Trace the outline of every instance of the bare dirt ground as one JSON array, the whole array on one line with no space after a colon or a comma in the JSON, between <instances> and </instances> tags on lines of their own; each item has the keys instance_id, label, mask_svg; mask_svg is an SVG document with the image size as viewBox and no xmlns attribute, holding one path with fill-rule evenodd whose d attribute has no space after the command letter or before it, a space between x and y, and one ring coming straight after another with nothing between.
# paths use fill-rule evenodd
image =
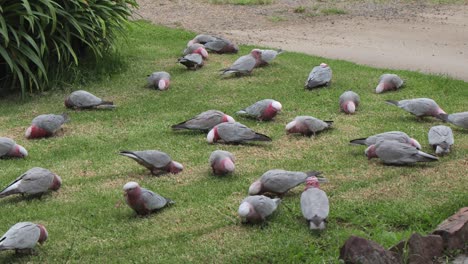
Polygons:
<instances>
[{"instance_id":1,"label":"bare dirt ground","mask_svg":"<svg viewBox=\"0 0 468 264\"><path fill-rule=\"evenodd\" d=\"M281 48L285 50L302 52L323 57L341 59L383 68L415 70L428 73L441 74L468 81L468 1L454 5L436 5L427 1L404 1L390 0L374 1L364 0L360 1L292 0L277 0L268 5L245 6L237 5L217 5L201 0L137 0L141 7L135 14L155 23L171 27L184 28L200 33L206 33L224 36L239 44L248 44ZM346 14L335 14L341 10Z\"/></svg>"}]
</instances>

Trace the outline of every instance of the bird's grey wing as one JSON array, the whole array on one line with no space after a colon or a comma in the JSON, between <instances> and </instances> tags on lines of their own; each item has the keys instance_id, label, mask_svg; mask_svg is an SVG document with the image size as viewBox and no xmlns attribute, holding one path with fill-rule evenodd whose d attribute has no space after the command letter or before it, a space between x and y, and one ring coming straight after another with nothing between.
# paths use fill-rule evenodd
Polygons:
<instances>
[{"instance_id":1,"label":"bird's grey wing","mask_svg":"<svg viewBox=\"0 0 468 264\"><path fill-rule=\"evenodd\" d=\"M462 127L466 129L468 129L468 112L460 112L462 113L458 113L450 114L448 117L448 121L454 124Z\"/></svg>"},{"instance_id":2,"label":"bird's grey wing","mask_svg":"<svg viewBox=\"0 0 468 264\"><path fill-rule=\"evenodd\" d=\"M406 144L394 141L387 141L379 147L377 144L376 152L379 158L383 160L386 163L398 164L413 163L417 161L415 157L419 152L416 148Z\"/></svg>"},{"instance_id":3,"label":"bird's grey wing","mask_svg":"<svg viewBox=\"0 0 468 264\"><path fill-rule=\"evenodd\" d=\"M275 59L278 54L278 52L274 50L261 50L261 59L264 61L268 63Z\"/></svg>"},{"instance_id":4,"label":"bird's grey wing","mask_svg":"<svg viewBox=\"0 0 468 264\"><path fill-rule=\"evenodd\" d=\"M204 44L205 48L209 50L215 51L217 52L221 50L227 45L230 45L225 40L221 39L216 39L218 40L208 42Z\"/></svg>"},{"instance_id":5,"label":"bird's grey wing","mask_svg":"<svg viewBox=\"0 0 468 264\"><path fill-rule=\"evenodd\" d=\"M328 124L321 120L316 118L308 118L304 120L304 124L312 131L314 132L318 132L328 128Z\"/></svg>"},{"instance_id":6,"label":"bird's grey wing","mask_svg":"<svg viewBox=\"0 0 468 264\"><path fill-rule=\"evenodd\" d=\"M91 107L100 105L102 103L102 99L88 92L81 90L80 91L76 91L71 94L70 95L70 99L73 103L75 105L79 107Z\"/></svg>"},{"instance_id":7,"label":"bird's grey wing","mask_svg":"<svg viewBox=\"0 0 468 264\"><path fill-rule=\"evenodd\" d=\"M248 115L252 116L257 117L261 116L262 114L268 106L273 100L269 99L265 99L260 101L259 101L248 107L244 110L247 114Z\"/></svg>"},{"instance_id":8,"label":"bird's grey wing","mask_svg":"<svg viewBox=\"0 0 468 264\"><path fill-rule=\"evenodd\" d=\"M192 129L201 129L205 130L210 129L223 121L222 120L224 113L216 110L210 110L205 112L204 112L185 122L185 126Z\"/></svg>"},{"instance_id":9,"label":"bird's grey wing","mask_svg":"<svg viewBox=\"0 0 468 264\"><path fill-rule=\"evenodd\" d=\"M234 70L241 72L249 72L254 68L256 64L256 60L250 55L245 55L236 60L233 64L229 69Z\"/></svg>"},{"instance_id":10,"label":"bird's grey wing","mask_svg":"<svg viewBox=\"0 0 468 264\"><path fill-rule=\"evenodd\" d=\"M141 188L141 196L144 203L146 207L150 210L154 210L163 208L167 203L167 199L151 191L144 188Z\"/></svg>"},{"instance_id":11,"label":"bird's grey wing","mask_svg":"<svg viewBox=\"0 0 468 264\"><path fill-rule=\"evenodd\" d=\"M324 191L317 188L309 188L301 194L301 208L304 218L310 220L317 216L320 218L325 219L328 217L329 211L329 201L327 196Z\"/></svg>"},{"instance_id":12,"label":"bird's grey wing","mask_svg":"<svg viewBox=\"0 0 468 264\"><path fill-rule=\"evenodd\" d=\"M412 100L404 100L400 101L399 106L409 112L417 116L422 116L429 112L431 112L431 109L434 107L432 101L420 99L414 99Z\"/></svg>"},{"instance_id":13,"label":"bird's grey wing","mask_svg":"<svg viewBox=\"0 0 468 264\"><path fill-rule=\"evenodd\" d=\"M54 175L49 170L37 167L35 167L26 172L23 176L21 180L21 185L20 183L19 188L22 193L33 194L42 193L47 191L51 185L54 179Z\"/></svg>"},{"instance_id":14,"label":"bird's grey wing","mask_svg":"<svg viewBox=\"0 0 468 264\"><path fill-rule=\"evenodd\" d=\"M406 133L398 131L389 131L391 132L386 132L374 135L367 138L366 143L367 144L369 145L376 144L377 141L381 139L386 140L390 140L397 141L403 143L407 143L411 142L409 137Z\"/></svg>"},{"instance_id":15,"label":"bird's grey wing","mask_svg":"<svg viewBox=\"0 0 468 264\"><path fill-rule=\"evenodd\" d=\"M265 189L273 191L279 193L283 193L287 191L292 188L293 188L302 183L306 181L307 175L302 172L296 172L280 170L270 170L261 176L261 181Z\"/></svg>"},{"instance_id":16,"label":"bird's grey wing","mask_svg":"<svg viewBox=\"0 0 468 264\"><path fill-rule=\"evenodd\" d=\"M137 156L144 162L153 166L157 168L163 168L167 166L172 160L168 154L158 151L152 150L148 150L146 151L134 151L133 153Z\"/></svg>"},{"instance_id":17,"label":"bird's grey wing","mask_svg":"<svg viewBox=\"0 0 468 264\"><path fill-rule=\"evenodd\" d=\"M277 206L275 202L271 199L267 197L262 195L257 195L259 196L251 196L255 198L250 201L251 205L252 204L255 209L255 211L259 214L264 218L268 217L270 215L275 211Z\"/></svg>"},{"instance_id":18,"label":"bird's grey wing","mask_svg":"<svg viewBox=\"0 0 468 264\"><path fill-rule=\"evenodd\" d=\"M429 144L432 145L437 145L445 142L449 145L452 145L454 141L453 139L453 135L452 131L449 127L445 126L435 126L430 129L428 134Z\"/></svg>"},{"instance_id":19,"label":"bird's grey wing","mask_svg":"<svg viewBox=\"0 0 468 264\"><path fill-rule=\"evenodd\" d=\"M46 115L41 115L35 118L32 123L37 126L48 131L53 133L59 129L64 122L65 124L65 119L62 115L48 114Z\"/></svg>"},{"instance_id":20,"label":"bird's grey wing","mask_svg":"<svg viewBox=\"0 0 468 264\"><path fill-rule=\"evenodd\" d=\"M0 248L9 249L23 249L34 248L34 247L39 239L40 235L40 230L36 224L28 222L22 222L16 224L10 228L0 240Z\"/></svg>"},{"instance_id":21,"label":"bird's grey wing","mask_svg":"<svg viewBox=\"0 0 468 264\"><path fill-rule=\"evenodd\" d=\"M1 157L9 153L11 149L15 146L15 142L11 139L3 137L0 137L0 157Z\"/></svg>"}]
</instances>

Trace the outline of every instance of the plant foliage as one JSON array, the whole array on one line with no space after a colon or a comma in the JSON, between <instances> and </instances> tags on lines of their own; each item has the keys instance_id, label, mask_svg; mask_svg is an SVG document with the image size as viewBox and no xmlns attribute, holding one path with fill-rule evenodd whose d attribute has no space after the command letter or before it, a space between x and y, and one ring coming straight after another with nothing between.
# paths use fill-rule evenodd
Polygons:
<instances>
[{"instance_id":1,"label":"plant foliage","mask_svg":"<svg viewBox=\"0 0 468 264\"><path fill-rule=\"evenodd\" d=\"M132 8L137 7L136 0L20 0L0 0L0 89L15 89L20 88L23 95L28 91L43 90L49 85L51 76L55 78L61 70L72 65L78 65L79 59L83 52L90 50L96 57L100 57L113 45L116 34L122 31L132 12Z\"/></svg>"}]
</instances>

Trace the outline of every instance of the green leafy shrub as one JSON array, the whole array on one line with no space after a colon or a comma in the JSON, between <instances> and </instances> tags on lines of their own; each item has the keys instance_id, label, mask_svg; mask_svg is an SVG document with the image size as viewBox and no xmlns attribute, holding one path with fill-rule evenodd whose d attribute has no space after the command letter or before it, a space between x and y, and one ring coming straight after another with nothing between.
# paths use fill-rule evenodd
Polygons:
<instances>
[{"instance_id":1,"label":"green leafy shrub","mask_svg":"<svg viewBox=\"0 0 468 264\"><path fill-rule=\"evenodd\" d=\"M20 88L23 95L28 91L42 90L48 87L51 77L56 78L60 72L72 65L78 65L79 59L87 50L92 51L94 56L101 57L113 44L116 34L123 30L131 13L131 8L137 7L136 0L21 0L0 0L0 90Z\"/></svg>"}]
</instances>

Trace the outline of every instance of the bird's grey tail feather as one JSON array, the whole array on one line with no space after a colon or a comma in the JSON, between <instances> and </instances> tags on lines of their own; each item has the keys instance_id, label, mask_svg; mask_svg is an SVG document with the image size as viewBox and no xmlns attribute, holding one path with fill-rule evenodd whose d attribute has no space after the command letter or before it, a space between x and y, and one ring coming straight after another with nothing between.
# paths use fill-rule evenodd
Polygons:
<instances>
[{"instance_id":1,"label":"bird's grey tail feather","mask_svg":"<svg viewBox=\"0 0 468 264\"><path fill-rule=\"evenodd\" d=\"M241 115L245 115L248 113L244 110L239 110L241 111L237 111L236 114Z\"/></svg>"},{"instance_id":2,"label":"bird's grey tail feather","mask_svg":"<svg viewBox=\"0 0 468 264\"><path fill-rule=\"evenodd\" d=\"M365 145L365 142L367 138L361 138L357 139L354 139L350 141L351 144L360 145Z\"/></svg>"},{"instance_id":3,"label":"bird's grey tail feather","mask_svg":"<svg viewBox=\"0 0 468 264\"><path fill-rule=\"evenodd\" d=\"M387 103L390 104L397 106L398 106L398 101L392 100L386 100Z\"/></svg>"},{"instance_id":4,"label":"bird's grey tail feather","mask_svg":"<svg viewBox=\"0 0 468 264\"><path fill-rule=\"evenodd\" d=\"M256 133L256 135L254 139L254 140L261 141L271 141L273 140L269 137L265 135L258 133Z\"/></svg>"},{"instance_id":5,"label":"bird's grey tail feather","mask_svg":"<svg viewBox=\"0 0 468 264\"><path fill-rule=\"evenodd\" d=\"M429 161L427 162L434 161L438 161L439 159L439 158L429 154L425 153L421 151L418 152L419 156L419 160L422 161Z\"/></svg>"},{"instance_id":6,"label":"bird's grey tail feather","mask_svg":"<svg viewBox=\"0 0 468 264\"><path fill-rule=\"evenodd\" d=\"M448 114L446 114L442 113L438 115L438 118L446 122L448 122Z\"/></svg>"},{"instance_id":7,"label":"bird's grey tail feather","mask_svg":"<svg viewBox=\"0 0 468 264\"><path fill-rule=\"evenodd\" d=\"M329 128L333 123L334 121L323 121L328 124Z\"/></svg>"},{"instance_id":8,"label":"bird's grey tail feather","mask_svg":"<svg viewBox=\"0 0 468 264\"><path fill-rule=\"evenodd\" d=\"M167 202L168 205L171 205L177 203L169 198L165 198Z\"/></svg>"},{"instance_id":9,"label":"bird's grey tail feather","mask_svg":"<svg viewBox=\"0 0 468 264\"><path fill-rule=\"evenodd\" d=\"M277 53L280 54L284 52L284 50L282 50L281 48L277 50Z\"/></svg>"},{"instance_id":10,"label":"bird's grey tail feather","mask_svg":"<svg viewBox=\"0 0 468 264\"><path fill-rule=\"evenodd\" d=\"M185 123L187 122L185 121L180 123L179 123L171 126L172 129L175 130L181 130L186 129Z\"/></svg>"}]
</instances>

